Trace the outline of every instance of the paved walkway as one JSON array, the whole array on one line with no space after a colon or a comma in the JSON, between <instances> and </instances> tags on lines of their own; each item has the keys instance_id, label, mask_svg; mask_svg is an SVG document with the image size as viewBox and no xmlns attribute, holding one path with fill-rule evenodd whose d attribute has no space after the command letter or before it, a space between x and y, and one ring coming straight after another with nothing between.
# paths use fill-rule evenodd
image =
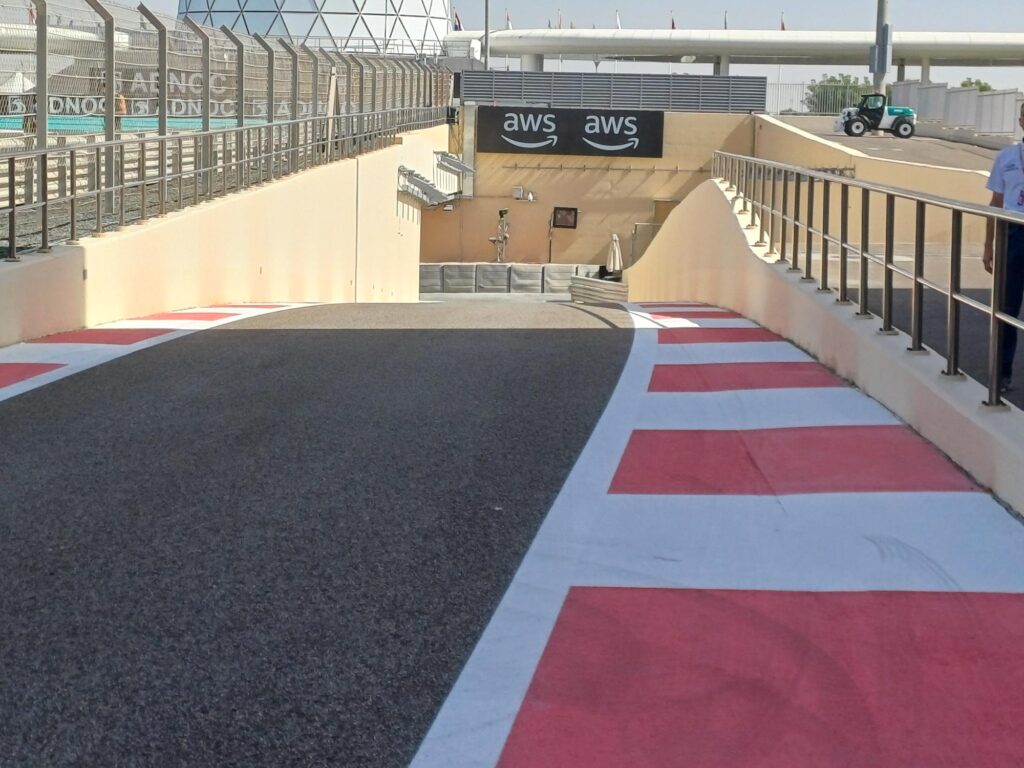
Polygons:
<instances>
[{"instance_id":1,"label":"paved walkway","mask_svg":"<svg viewBox=\"0 0 1024 768\"><path fill-rule=\"evenodd\" d=\"M851 388L793 346L735 314L711 307L681 303L631 307L638 328L624 372L606 410L412 764L414 768L480 767L763 766L1018 766L1024 749L1024 526L943 456L877 403Z\"/></svg>"}]
</instances>

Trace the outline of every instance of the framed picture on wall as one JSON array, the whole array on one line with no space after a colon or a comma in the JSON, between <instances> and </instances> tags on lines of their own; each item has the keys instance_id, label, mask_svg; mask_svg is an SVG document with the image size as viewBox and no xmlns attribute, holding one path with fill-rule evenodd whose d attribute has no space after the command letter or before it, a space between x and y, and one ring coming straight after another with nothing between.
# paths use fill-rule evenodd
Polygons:
<instances>
[{"instance_id":1,"label":"framed picture on wall","mask_svg":"<svg viewBox=\"0 0 1024 768\"><path fill-rule=\"evenodd\" d=\"M553 209L552 222L552 228L562 228L573 229L577 228L578 216L578 209L574 207L556 207Z\"/></svg>"}]
</instances>

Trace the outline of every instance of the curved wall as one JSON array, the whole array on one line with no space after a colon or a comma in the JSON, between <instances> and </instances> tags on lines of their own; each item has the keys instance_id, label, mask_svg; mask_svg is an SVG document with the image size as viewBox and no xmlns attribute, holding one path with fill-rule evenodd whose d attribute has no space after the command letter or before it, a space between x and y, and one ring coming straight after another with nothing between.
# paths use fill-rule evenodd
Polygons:
<instances>
[{"instance_id":1,"label":"curved wall","mask_svg":"<svg viewBox=\"0 0 1024 768\"><path fill-rule=\"evenodd\" d=\"M674 210L641 260L625 272L631 302L688 300L702 301L736 311L787 338L885 405L1016 510L1024 510L1024 485L1019 472L1024 463L1024 413L1013 407L994 409L981 405L987 392L972 379L942 376L943 360L938 354L908 354L909 336L879 334L876 317L858 318L853 307L837 305L834 293L818 293L815 284L804 283L753 243L758 231L744 229L723 188L717 181L708 181L696 189ZM813 457L809 457L807 472L814 472Z\"/></svg>"}]
</instances>

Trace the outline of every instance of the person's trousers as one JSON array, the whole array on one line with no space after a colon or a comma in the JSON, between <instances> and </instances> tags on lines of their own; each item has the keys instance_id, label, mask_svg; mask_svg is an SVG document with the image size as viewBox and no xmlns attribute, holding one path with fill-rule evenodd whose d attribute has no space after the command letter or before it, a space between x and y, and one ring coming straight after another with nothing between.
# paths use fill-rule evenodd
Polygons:
<instances>
[{"instance_id":1,"label":"person's trousers","mask_svg":"<svg viewBox=\"0 0 1024 768\"><path fill-rule=\"evenodd\" d=\"M1024 226L1011 224L1008 228L1006 274L1005 290L1003 294L1002 311L1015 317L1019 316L1024 298ZM1003 377L1008 378L1012 377L1014 359L1017 345L1018 335L1017 328L1008 324L1003 324L1003 340L1001 352Z\"/></svg>"}]
</instances>

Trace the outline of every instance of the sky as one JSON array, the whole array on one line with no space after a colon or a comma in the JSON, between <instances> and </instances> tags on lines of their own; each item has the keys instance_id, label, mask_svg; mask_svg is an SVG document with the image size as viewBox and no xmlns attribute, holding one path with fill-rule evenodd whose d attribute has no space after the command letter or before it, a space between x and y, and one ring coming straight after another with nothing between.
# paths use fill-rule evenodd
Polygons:
<instances>
[{"instance_id":1,"label":"sky","mask_svg":"<svg viewBox=\"0 0 1024 768\"><path fill-rule=\"evenodd\" d=\"M549 19L556 26L559 8L565 28L572 22L577 28L614 27L617 9L623 28L668 29L673 15L679 29L720 29L726 11L730 29L778 29L783 12L787 30L874 30L877 10L876 0L854 0L850 2L830 2L819 0L695 0L658 0L631 4L623 0L491 0L492 28L504 27L506 10L515 28L546 28ZM896 31L1024 32L1024 16L1018 4L1004 0L889 0L890 21ZM980 78L998 88L1024 89L1024 68L932 68L931 81L958 85L966 77ZM784 66L780 68L732 64L731 74L765 75L773 83L781 76L781 82L797 83L839 72L868 76L868 69L842 65L823 67ZM465 29L483 29L484 0L453 0ZM149 8L176 15L177 0L149 0ZM675 73L710 74L710 65L674 65ZM629 66L629 70L667 71L667 64ZM585 62L564 62L563 67L593 71L592 65ZM917 79L917 68L907 67L907 79ZM327 0L347 7L353 0ZM548 62L548 68L557 68L557 62ZM403 0L411 4L419 0ZM626 71L626 64L617 71Z\"/></svg>"}]
</instances>

